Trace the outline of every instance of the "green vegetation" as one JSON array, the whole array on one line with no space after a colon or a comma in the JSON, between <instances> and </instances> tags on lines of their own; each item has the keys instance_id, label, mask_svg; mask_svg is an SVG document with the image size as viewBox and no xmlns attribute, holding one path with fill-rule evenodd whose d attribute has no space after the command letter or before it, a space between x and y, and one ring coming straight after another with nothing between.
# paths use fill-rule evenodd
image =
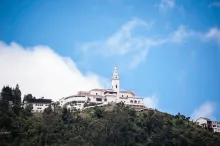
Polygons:
<instances>
[{"instance_id":1,"label":"green vegetation","mask_svg":"<svg viewBox=\"0 0 220 146\"><path fill-rule=\"evenodd\" d=\"M77 111L71 112L67 109L60 109L57 104L53 111L51 107L47 108L41 116L34 116L31 112L31 105L26 107L25 109L21 107L21 93L18 84L15 89L8 87L3 87L1 92L0 113L0 145L11 145L34 146L43 145L66 146L106 146L110 145L113 146L117 145L130 146L128 145L137 146L214 146L220 146L220 134L210 132L200 127L189 121L189 119L180 114L173 116L165 113L150 111L137 112L130 108L125 106L121 103L114 106L110 106L90 108L84 111ZM32 98L31 94L25 96L25 98ZM9 101L13 101L13 105L9 105Z\"/></svg>"}]
</instances>

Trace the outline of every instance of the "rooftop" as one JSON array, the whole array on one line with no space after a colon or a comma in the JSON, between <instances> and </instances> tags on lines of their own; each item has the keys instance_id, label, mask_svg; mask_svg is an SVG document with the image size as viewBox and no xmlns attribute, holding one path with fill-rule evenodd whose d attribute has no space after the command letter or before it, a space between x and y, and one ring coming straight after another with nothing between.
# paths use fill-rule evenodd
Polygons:
<instances>
[{"instance_id":1,"label":"rooftop","mask_svg":"<svg viewBox=\"0 0 220 146\"><path fill-rule=\"evenodd\" d=\"M24 99L24 101L27 101L29 103L51 103L52 101L52 99L40 99L32 98L30 99Z\"/></svg>"}]
</instances>

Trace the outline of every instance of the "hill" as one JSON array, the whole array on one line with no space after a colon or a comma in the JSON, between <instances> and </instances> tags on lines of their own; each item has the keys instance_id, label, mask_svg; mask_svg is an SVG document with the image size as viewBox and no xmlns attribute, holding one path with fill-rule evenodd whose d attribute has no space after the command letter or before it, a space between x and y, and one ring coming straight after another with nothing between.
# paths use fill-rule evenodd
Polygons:
<instances>
[{"instance_id":1,"label":"hill","mask_svg":"<svg viewBox=\"0 0 220 146\"><path fill-rule=\"evenodd\" d=\"M11 108L3 97L9 97L9 94L5 95L5 92L1 91L1 98L0 127L1 130L0 135L1 145L20 145L27 146L36 145L79 146L114 146L118 145L123 146L149 146L220 146L220 134L210 132L198 126L183 115L179 114L175 115L175 116L157 111L144 111L138 112L126 106L122 103L112 106L96 107L87 109L83 111L79 111L71 112L67 109L62 109L56 105L54 110L50 107L46 109L42 115L34 116L31 112L31 107L22 108L22 107L18 105L22 103L16 100ZM20 99L18 89L12 89L11 99Z\"/></svg>"}]
</instances>

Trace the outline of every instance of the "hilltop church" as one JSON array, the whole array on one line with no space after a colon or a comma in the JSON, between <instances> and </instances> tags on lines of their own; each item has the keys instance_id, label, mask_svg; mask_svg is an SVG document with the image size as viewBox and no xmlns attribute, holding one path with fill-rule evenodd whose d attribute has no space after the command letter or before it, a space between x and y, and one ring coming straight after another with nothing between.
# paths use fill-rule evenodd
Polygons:
<instances>
[{"instance_id":1,"label":"hilltop church","mask_svg":"<svg viewBox=\"0 0 220 146\"><path fill-rule=\"evenodd\" d=\"M67 108L74 109L74 108L79 109L83 109L86 102L87 104L92 103L98 105L103 105L113 103L117 103L122 102L126 105L128 105L133 107L136 109L141 109L145 108L143 101L143 98L140 98L136 97L135 93L131 91L126 91L120 90L120 79L119 77L117 68L115 67L113 72L112 83L112 88L110 89L92 89L89 91L80 91L76 94L68 97L65 97L59 100L60 105L61 107L66 106Z\"/></svg>"}]
</instances>

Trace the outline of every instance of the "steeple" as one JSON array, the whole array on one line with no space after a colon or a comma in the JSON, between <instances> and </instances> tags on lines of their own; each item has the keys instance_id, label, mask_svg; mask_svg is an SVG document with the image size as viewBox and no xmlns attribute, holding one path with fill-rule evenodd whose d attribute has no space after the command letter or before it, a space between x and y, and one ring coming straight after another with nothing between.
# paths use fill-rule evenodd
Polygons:
<instances>
[{"instance_id":1,"label":"steeple","mask_svg":"<svg viewBox=\"0 0 220 146\"><path fill-rule=\"evenodd\" d=\"M119 79L118 72L116 67L114 67L114 70L112 79Z\"/></svg>"},{"instance_id":2,"label":"steeple","mask_svg":"<svg viewBox=\"0 0 220 146\"><path fill-rule=\"evenodd\" d=\"M112 80L112 89L118 93L119 95L120 87L120 82L117 68L115 66L114 68Z\"/></svg>"}]
</instances>

